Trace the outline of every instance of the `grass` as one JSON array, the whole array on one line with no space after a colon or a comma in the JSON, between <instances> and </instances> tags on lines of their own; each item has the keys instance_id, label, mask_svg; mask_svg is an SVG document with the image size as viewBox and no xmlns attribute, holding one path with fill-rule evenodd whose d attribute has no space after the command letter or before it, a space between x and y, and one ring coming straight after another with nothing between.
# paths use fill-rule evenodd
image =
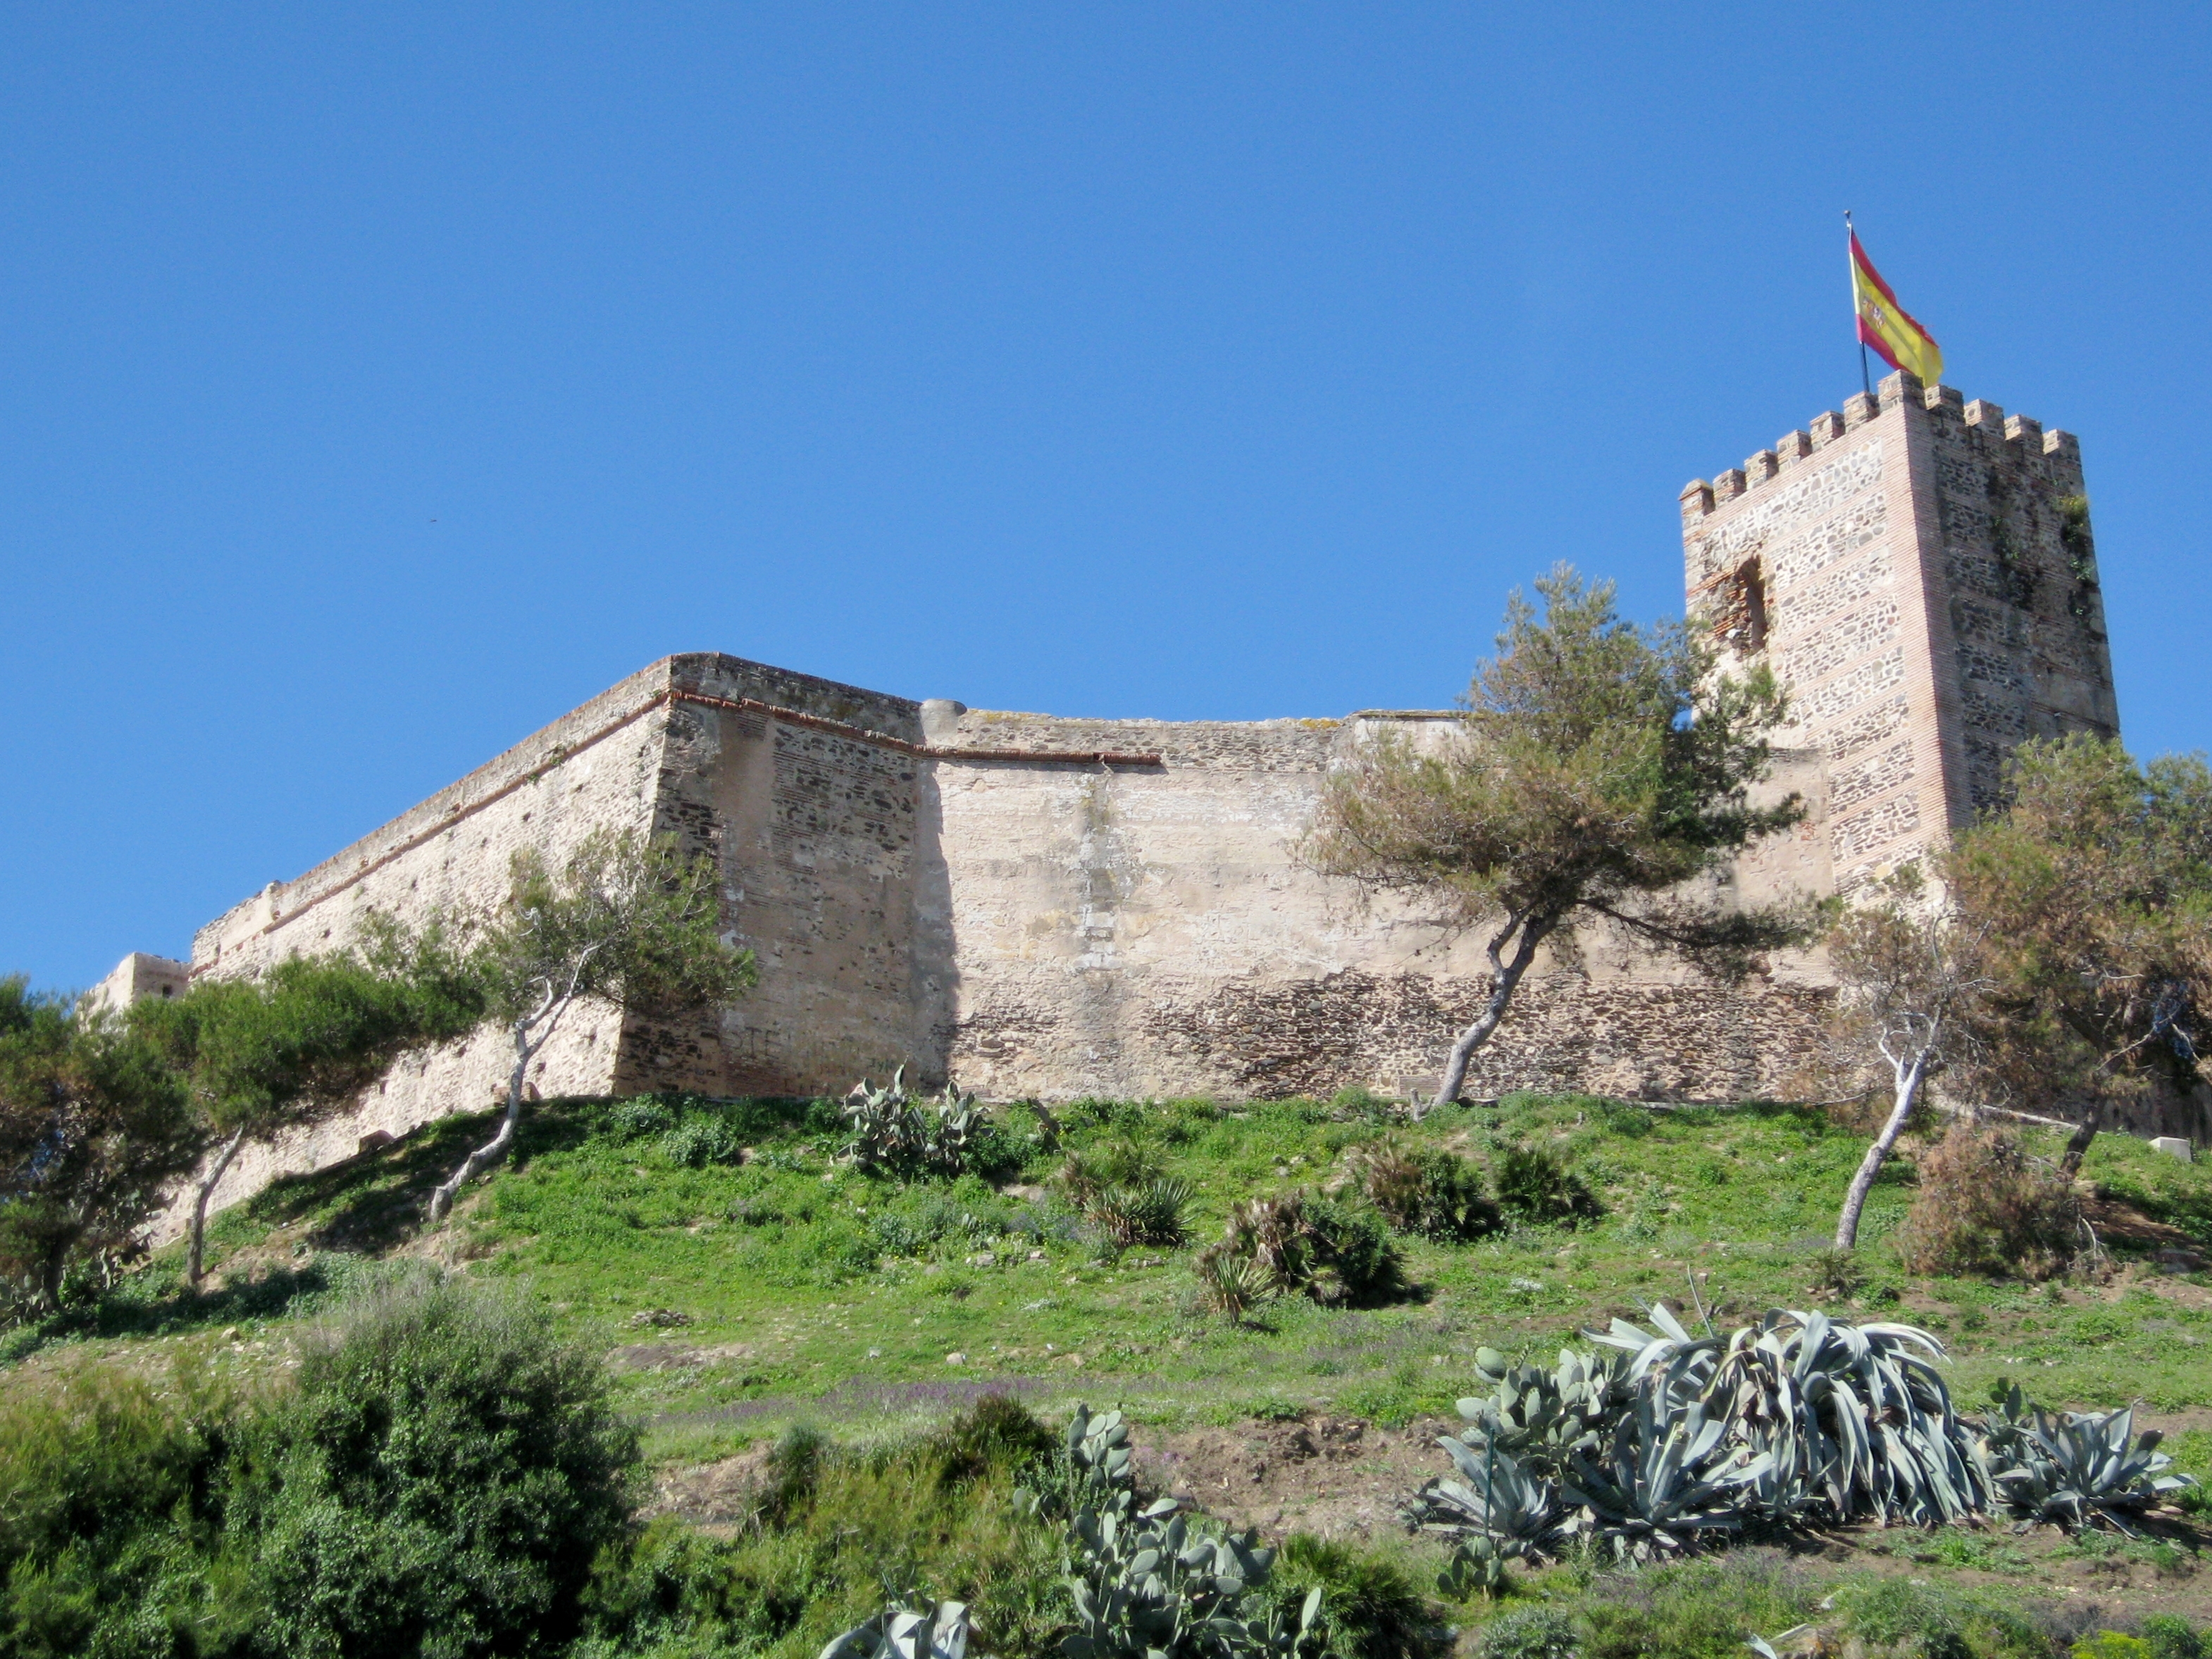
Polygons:
<instances>
[{"instance_id":1,"label":"grass","mask_svg":"<svg viewBox=\"0 0 2212 1659\"><path fill-rule=\"evenodd\" d=\"M1953 1349L1953 1392L1969 1406L2014 1379L2049 1406L2212 1407L2212 1300L2205 1275L2160 1275L2148 1260L2156 1243L2112 1240L2115 1272L2049 1285L1911 1277L1885 1245L1914 1196L1910 1161L1893 1162L1868 1203L1851 1293L1817 1292L1835 1211L1865 1141L1814 1109L1774 1104L1658 1110L1583 1097L1522 1096L1400 1125L1375 1101L1097 1103L995 1115L1022 1167L1013 1180L907 1185L864 1176L843 1161L836 1109L826 1103L561 1100L535 1109L514 1163L472 1190L444 1234L418 1236L422 1197L489 1128L484 1118L451 1118L323 1173L285 1180L214 1220L210 1245L223 1287L196 1301L182 1294L173 1248L99 1301L0 1337L0 1367L188 1352L228 1373L279 1372L303 1323L410 1252L434 1253L527 1286L566 1334L611 1354L623 1403L647 1424L648 1455L664 1465L701 1463L809 1423L872 1455L839 1471L799 1522L731 1546L732 1606L757 1594L757 1647L799 1656L900 1575L971 1589L1020 1649L1043 1615L1023 1600L1052 1570L994 1499L907 1515L898 1503L902 1449L986 1392L1012 1392L1053 1422L1078 1398L1121 1406L1153 1429L1288 1418L1318 1407L1395 1425L1450 1412L1473 1385L1477 1346L1545 1359L1580 1330L1662 1299L1687 1314L1694 1296L1720 1325L1783 1304L1924 1324ZM1545 1150L1589 1187L1602 1212L1577 1224L1520 1225L1468 1243L1400 1237L1411 1294L1387 1306L1329 1309L1297 1297L1262 1304L1238 1326L1200 1311L1191 1261L1241 1200L1340 1180L1353 1151L1388 1133L1410 1151L1453 1151L1493 1171L1509 1148ZM1836 1582L1758 1553L1627 1578L1563 1568L1532 1579L1528 1595L1577 1620L1585 1655L1631 1651L1663 1629L1670 1652L1741 1652L1744 1632L1795 1624ZM1133 1142L1190 1193L1185 1246L1113 1249L1070 1203L1054 1178L1070 1152L1099 1156ZM1937 1611L1973 1652L2013 1652L2016 1631L1975 1596L2046 1577L2053 1562L1991 1532L1882 1541L1875 1553L1960 1589ZM2087 1176L2143 1215L2212 1245L2212 1172L2107 1135L2091 1152ZM1334 1563L1348 1583L1428 1583L1426 1559L1388 1547ZM2184 1468L2212 1477L2212 1432L2193 1428L2169 1443ZM1445 1609L1463 1627L1529 1604ZM694 1548L664 1526L656 1548Z\"/></svg>"},{"instance_id":2,"label":"grass","mask_svg":"<svg viewBox=\"0 0 2212 1659\"><path fill-rule=\"evenodd\" d=\"M525 1279L568 1334L614 1352L626 1400L672 1447L752 1437L818 1411L893 1424L974 1395L979 1378L1001 1379L1036 1401L1111 1396L1155 1422L1194 1421L1285 1405L1322 1405L1395 1425L1449 1408L1467 1387L1477 1346L1544 1358L1577 1331L1661 1299L1686 1310L1695 1291L1719 1323L1814 1299L1815 1259L1863 1141L1813 1109L1775 1105L1658 1111L1585 1097L1517 1097L1492 1108L1452 1108L1390 1132L1411 1146L1449 1148L1488 1165L1510 1147L1551 1150L1594 1190L1605 1213L1583 1225L1520 1226L1467 1244L1401 1237L1413 1296L1392 1307L1329 1310L1298 1298L1264 1304L1241 1329L1197 1311L1190 1259L1242 1199L1329 1183L1351 1151L1386 1132L1378 1110L1307 1103L1092 1103L1056 1112L1057 1133L1026 1107L1004 1109L1000 1123L1027 1161L1017 1182L896 1185L842 1164L834 1110L808 1103L548 1103L528 1122L518 1162L473 1193L447 1245L481 1273ZM1881 1243L1910 1206L1911 1164L1894 1161L1876 1186L1863 1224L1863 1287L1825 1304L1923 1323L1949 1344L1962 1398L2011 1378L2048 1402L2104 1407L2137 1399L2160 1411L2212 1405L2212 1308L2169 1278L2045 1286L1906 1277ZM422 1195L483 1129L482 1120L451 1119L331 1170L282 1182L215 1220L211 1255L234 1283L197 1304L178 1295L167 1259L91 1310L11 1338L1 1358L58 1339L129 1341L228 1325L278 1326L412 1237ZM1057 1194L1051 1178L1068 1152L1096 1152L1134 1138L1190 1187L1189 1248L1110 1249ZM2148 1211L2192 1221L2212 1214L2209 1173L2108 1135L2093 1149L2088 1174ZM702 1140L731 1160L696 1162Z\"/></svg>"}]
</instances>

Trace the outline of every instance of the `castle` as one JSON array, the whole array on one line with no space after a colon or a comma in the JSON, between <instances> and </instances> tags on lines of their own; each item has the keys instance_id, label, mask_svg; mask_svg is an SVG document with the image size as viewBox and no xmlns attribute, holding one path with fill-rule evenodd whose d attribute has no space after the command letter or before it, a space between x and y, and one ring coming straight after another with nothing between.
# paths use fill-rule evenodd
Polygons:
<instances>
[{"instance_id":1,"label":"castle","mask_svg":"<svg viewBox=\"0 0 2212 1659\"><path fill-rule=\"evenodd\" d=\"M737 1006L670 1025L579 1009L532 1073L545 1095L690 1088L714 1093L836 1094L898 1066L995 1097L1326 1093L1346 1085L1418 1088L1487 988L1478 946L1304 867L1294 853L1334 760L1375 731L1452 717L1423 710L1234 723L1060 718L910 701L717 654L682 654L650 665L303 875L266 890L199 930L192 974L247 975L288 954L342 947L373 907L406 916L498 899L513 851L532 846L556 860L596 828L670 833L719 863L726 919L761 962L761 984ZM1688 601L1738 659L1765 657L1794 694L1770 790L1802 794L1811 811L1797 830L1753 850L1715 883L1717 902L1849 890L1922 852L1996 799L2004 755L2025 737L2118 728L2078 448L2072 436L1899 374L1680 497ZM1826 977L1818 954L1784 955L1747 984L1713 985L1599 933L1553 953L1469 1076L1470 1092L1536 1085L1652 1097L1747 1098L1782 1091L1818 1045ZM492 1104L507 1065L502 1043L483 1034L401 1065L349 1115L234 1168L217 1203L352 1152L359 1136Z\"/></svg>"}]
</instances>

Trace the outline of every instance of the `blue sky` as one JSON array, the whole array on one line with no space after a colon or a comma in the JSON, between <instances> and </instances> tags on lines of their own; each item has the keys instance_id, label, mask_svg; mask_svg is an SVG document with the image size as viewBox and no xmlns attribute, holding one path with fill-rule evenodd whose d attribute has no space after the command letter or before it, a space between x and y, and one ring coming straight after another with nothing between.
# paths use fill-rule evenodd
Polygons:
<instances>
[{"instance_id":1,"label":"blue sky","mask_svg":"<svg viewBox=\"0 0 2212 1659\"><path fill-rule=\"evenodd\" d=\"M1676 495L1856 390L1839 214L1945 346L1954 385L2083 438L2126 736L2142 753L2207 746L2208 22L2191 7L538 5L15 5L0 33L0 574L5 574L0 968L81 986L133 948L184 954L193 927L272 878L290 877L623 675L672 650L720 649L900 694L1066 714L1246 718L1445 702L1487 646L1508 589L1562 557L1615 579L1639 617L1680 609Z\"/></svg>"}]
</instances>

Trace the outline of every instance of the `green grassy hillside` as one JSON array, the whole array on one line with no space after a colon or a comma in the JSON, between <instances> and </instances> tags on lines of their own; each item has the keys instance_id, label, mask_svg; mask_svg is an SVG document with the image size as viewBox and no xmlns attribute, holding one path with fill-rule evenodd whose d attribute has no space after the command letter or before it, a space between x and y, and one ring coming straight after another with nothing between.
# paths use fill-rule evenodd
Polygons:
<instances>
[{"instance_id":1,"label":"green grassy hillside","mask_svg":"<svg viewBox=\"0 0 2212 1659\"><path fill-rule=\"evenodd\" d=\"M568 1335L611 1357L621 1402L645 1425L648 1455L667 1470L702 1464L810 1424L849 1443L901 1444L986 1391L1012 1390L1050 1421L1079 1400L1121 1406L1151 1435L1328 1413L1386 1430L1449 1414L1473 1382L1476 1347L1543 1358L1579 1331L1660 1300L1737 1322L1779 1304L1919 1323L1951 1346L1954 1394L1972 1403L2008 1379L2051 1406L2142 1404L2170 1423L2183 1465L2212 1474L2212 1279L2153 1259L2190 1238L2212 1246L2212 1168L2179 1164L2124 1137L2101 1137L2087 1164L2107 1265L2047 1285L1908 1276L1884 1243L1913 1200L1911 1161L1893 1162L1867 1207L1861 1285L1844 1293L1814 1289L1816 1260L1865 1140L1816 1110L1775 1105L1661 1109L1588 1098L1518 1097L1399 1125L1380 1102L1084 1103L1052 1111L1001 1108L987 1152L997 1178L904 1184L860 1175L848 1161L835 1107L825 1103L567 1100L538 1108L514 1164L479 1185L442 1233L420 1234L421 1200L487 1125L456 1118L322 1174L282 1182L214 1224L215 1292L189 1301L164 1256L89 1308L0 1338L0 1358L21 1376L73 1358L141 1364L173 1347L231 1372L282 1373L301 1327L391 1258L430 1255L479 1278L518 1280ZM1387 1138L1407 1150L1450 1149L1487 1168L1511 1147L1547 1148L1589 1188L1602 1212L1570 1224L1518 1223L1466 1243L1401 1237L1403 1291L1375 1305L1329 1307L1286 1296L1233 1323L1201 1306L1193 1260L1242 1200L1341 1186L1358 1151ZM1057 1175L1068 1158L1121 1148L1188 1184L1186 1243L1113 1249L1072 1206ZM1976 1534L1921 1549L1860 1539L1856 1560L1996 1585L2049 1578L2052 1559Z\"/></svg>"},{"instance_id":2,"label":"green grassy hillside","mask_svg":"<svg viewBox=\"0 0 2212 1659\"><path fill-rule=\"evenodd\" d=\"M525 1277L568 1331L622 1353L631 1404L656 1419L699 1423L726 1411L757 1434L833 1394L869 1413L903 1388L1000 1376L1033 1379L1053 1393L1113 1396L1145 1418L1218 1418L1287 1404L1318 1404L1389 1422L1450 1408L1479 1344L1534 1356L1653 1298L1687 1307L1692 1274L1717 1323L1813 1298L1809 1267L1865 1143L1814 1110L1778 1106L1659 1110L1586 1098L1513 1097L1392 1128L1363 1105L1085 1103L1042 1118L1018 1105L1000 1116L1019 1168L996 1188L975 1178L904 1186L863 1176L837 1158L844 1140L832 1110L797 1103L555 1103L532 1123L518 1164L475 1195L446 1248L482 1273ZM1210 1242L1236 1200L1341 1180L1346 1152L1388 1135L1488 1161L1509 1144L1552 1146L1601 1200L1604 1215L1578 1226L1519 1225L1468 1244L1401 1238L1413 1294L1392 1305L1333 1310L1297 1297L1267 1304L1242 1328L1195 1310L1189 1249L1102 1248L1052 1183L1066 1155L1134 1139L1190 1185L1189 1238ZM1870 1274L1849 1306L1925 1325L1952 1346L1960 1393L1978 1398L1997 1376L2020 1376L2051 1402L2104 1407L2138 1399L2164 1412L2212 1404L2212 1302L2200 1284L2147 1269L2149 1243L2107 1233L2118 1271L2101 1280L2038 1285L1908 1278L1882 1246L1911 1200L1912 1164L1900 1159L1883 1173L1862 1231ZM335 1170L279 1184L216 1224L216 1267L235 1277L313 1264L324 1250L386 1250L411 1240L418 1195L483 1127L456 1119ZM2151 1217L2212 1235L2212 1169L2163 1158L2127 1137L2101 1137L2085 1173Z\"/></svg>"}]
</instances>

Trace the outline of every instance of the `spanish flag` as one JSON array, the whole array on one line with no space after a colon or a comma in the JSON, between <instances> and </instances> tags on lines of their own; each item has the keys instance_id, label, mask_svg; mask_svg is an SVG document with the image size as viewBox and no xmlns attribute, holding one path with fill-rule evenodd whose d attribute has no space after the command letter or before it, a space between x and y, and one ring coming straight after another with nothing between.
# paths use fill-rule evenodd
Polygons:
<instances>
[{"instance_id":1,"label":"spanish flag","mask_svg":"<svg viewBox=\"0 0 2212 1659\"><path fill-rule=\"evenodd\" d=\"M1848 237L1858 338L1893 368L1914 374L1925 386L1940 383L1944 360L1936 341L1898 302L1890 288L1872 266L1853 229Z\"/></svg>"}]
</instances>

